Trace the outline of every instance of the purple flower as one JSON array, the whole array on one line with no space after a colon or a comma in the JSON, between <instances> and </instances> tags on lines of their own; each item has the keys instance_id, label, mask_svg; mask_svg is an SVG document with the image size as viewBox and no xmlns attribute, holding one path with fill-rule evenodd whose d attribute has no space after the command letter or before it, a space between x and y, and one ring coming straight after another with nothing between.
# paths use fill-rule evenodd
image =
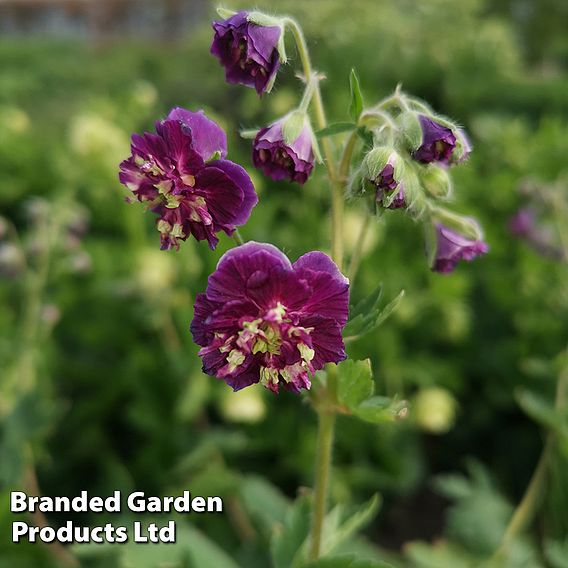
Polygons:
<instances>
[{"instance_id":1,"label":"purple flower","mask_svg":"<svg viewBox=\"0 0 568 568\"><path fill-rule=\"evenodd\" d=\"M227 251L220 260L215 272L209 278L206 293L197 295L191 330L195 342L201 346L199 353L203 360L203 372L226 381L235 391L258 382L276 393L281 387L294 392L310 388L310 375L329 362L338 363L346 358L341 332L347 320L348 312L349 283L329 257L321 252L309 252L292 264L284 254L272 245L252 242Z\"/></svg>"},{"instance_id":2,"label":"purple flower","mask_svg":"<svg viewBox=\"0 0 568 568\"><path fill-rule=\"evenodd\" d=\"M437 247L435 260L432 269L437 272L444 273L449 273L453 271L459 260L471 261L479 255L487 253L489 249L488 245L482 240L471 240L440 223L436 224L437 236Z\"/></svg>"},{"instance_id":3,"label":"purple flower","mask_svg":"<svg viewBox=\"0 0 568 568\"><path fill-rule=\"evenodd\" d=\"M179 241L187 239L191 233L197 240L207 240L213 250L218 242L216 234L221 230L230 236L236 227L246 223L258 199L250 178L242 167L224 158L227 152L226 137L222 129L201 111L191 112L181 108L174 108L165 120L156 122L156 133L133 134L131 148L132 155L120 164L119 180L136 195L139 202L148 202L148 208L158 215L157 227L161 234L161 249L179 248Z\"/></svg>"},{"instance_id":4,"label":"purple flower","mask_svg":"<svg viewBox=\"0 0 568 568\"><path fill-rule=\"evenodd\" d=\"M440 162L445 164L449 164L456 144L456 137L451 129L423 115L418 116L422 132L422 140L420 145L413 155L415 159L423 163Z\"/></svg>"},{"instance_id":5,"label":"purple flower","mask_svg":"<svg viewBox=\"0 0 568 568\"><path fill-rule=\"evenodd\" d=\"M270 90L280 65L280 57L277 46L283 30L278 26L267 26L259 25L248 20L248 12L241 11L223 21L216 21L212 25L215 32L210 52L218 58L225 69L227 82L234 84L241 84L255 88L259 95Z\"/></svg>"},{"instance_id":6,"label":"purple flower","mask_svg":"<svg viewBox=\"0 0 568 568\"><path fill-rule=\"evenodd\" d=\"M396 195L392 201L386 206L390 209L406 208L405 192L402 183L395 179L395 171L394 166L388 162L378 175L373 181L376 188L376 193L375 197L378 204L384 206L385 201L391 196L394 191L397 191Z\"/></svg>"},{"instance_id":7,"label":"purple flower","mask_svg":"<svg viewBox=\"0 0 568 568\"><path fill-rule=\"evenodd\" d=\"M306 182L314 167L314 156L311 127L307 124L303 127L298 137L291 143L286 142L283 131L284 118L259 131L253 143L253 163L255 167L261 169L265 175L275 180L287 179L302 184Z\"/></svg>"},{"instance_id":8,"label":"purple flower","mask_svg":"<svg viewBox=\"0 0 568 568\"><path fill-rule=\"evenodd\" d=\"M518 210L510 219L508 223L508 227L511 234L516 237L527 237L534 233L535 227L535 213L533 209L526 207Z\"/></svg>"}]
</instances>

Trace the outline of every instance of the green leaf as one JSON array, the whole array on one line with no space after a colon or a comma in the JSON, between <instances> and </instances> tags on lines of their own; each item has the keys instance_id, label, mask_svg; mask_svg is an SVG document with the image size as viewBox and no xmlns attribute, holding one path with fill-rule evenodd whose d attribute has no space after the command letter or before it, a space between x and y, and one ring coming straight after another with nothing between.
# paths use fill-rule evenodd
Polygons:
<instances>
[{"instance_id":1,"label":"green leaf","mask_svg":"<svg viewBox=\"0 0 568 568\"><path fill-rule=\"evenodd\" d=\"M337 392L339 402L352 410L359 406L362 402L371 397L374 391L374 384L372 376L371 364L369 358L361 361L346 360L339 365Z\"/></svg>"},{"instance_id":2,"label":"green leaf","mask_svg":"<svg viewBox=\"0 0 568 568\"><path fill-rule=\"evenodd\" d=\"M556 410L551 403L541 396L535 393L525 389L518 389L515 393L515 397L517 401L526 414L541 425L563 437L568 438L568 417Z\"/></svg>"},{"instance_id":3,"label":"green leaf","mask_svg":"<svg viewBox=\"0 0 568 568\"><path fill-rule=\"evenodd\" d=\"M391 399L386 397L374 396L361 403L358 407L354 409L354 414L361 419L368 422L378 424L388 422L392 422L398 419L405 417L408 409L407 402L403 400Z\"/></svg>"},{"instance_id":4,"label":"green leaf","mask_svg":"<svg viewBox=\"0 0 568 568\"><path fill-rule=\"evenodd\" d=\"M326 128L316 131L315 135L319 139L343 133L354 130L356 128L356 124L351 122L338 122L328 125Z\"/></svg>"},{"instance_id":5,"label":"green leaf","mask_svg":"<svg viewBox=\"0 0 568 568\"><path fill-rule=\"evenodd\" d=\"M302 565L307 546L306 545L310 527L311 517L311 507L310 500L305 496L300 496L287 513L284 525L275 531L271 543L271 552L274 568L294 568Z\"/></svg>"},{"instance_id":6,"label":"green leaf","mask_svg":"<svg viewBox=\"0 0 568 568\"><path fill-rule=\"evenodd\" d=\"M291 505L288 499L274 486L262 477L251 475L243 478L239 491L244 506L253 518L257 519L262 526L267 527L270 532L277 523L284 524L287 512Z\"/></svg>"},{"instance_id":7,"label":"green leaf","mask_svg":"<svg viewBox=\"0 0 568 568\"><path fill-rule=\"evenodd\" d=\"M326 557L314 562L307 564L305 568L393 568L392 565L377 560L367 559L359 559L354 555L344 554L330 557Z\"/></svg>"},{"instance_id":8,"label":"green leaf","mask_svg":"<svg viewBox=\"0 0 568 568\"><path fill-rule=\"evenodd\" d=\"M362 113L364 105L363 98L360 87L360 83L355 69L352 69L350 75L349 79L350 87L350 93L351 95L349 107L349 114L353 121L357 122L361 113Z\"/></svg>"},{"instance_id":9,"label":"green leaf","mask_svg":"<svg viewBox=\"0 0 568 568\"><path fill-rule=\"evenodd\" d=\"M377 512L380 505L380 497L376 494L356 512L338 525L333 518L335 514L338 518L342 510L338 507L329 513L324 524L324 533L322 541L322 554L326 555L330 553L351 537L358 531L370 522Z\"/></svg>"},{"instance_id":10,"label":"green leaf","mask_svg":"<svg viewBox=\"0 0 568 568\"><path fill-rule=\"evenodd\" d=\"M568 568L568 537L563 542L550 540L545 543L544 550L546 559L553 568Z\"/></svg>"},{"instance_id":11,"label":"green leaf","mask_svg":"<svg viewBox=\"0 0 568 568\"><path fill-rule=\"evenodd\" d=\"M399 293L397 297L388 304L382 310L378 305L380 301L382 293L382 283L369 297L358 304L351 311L351 317L344 330L344 336L346 341L353 341L374 330L380 326L394 311L397 308L405 294L404 289Z\"/></svg>"}]
</instances>

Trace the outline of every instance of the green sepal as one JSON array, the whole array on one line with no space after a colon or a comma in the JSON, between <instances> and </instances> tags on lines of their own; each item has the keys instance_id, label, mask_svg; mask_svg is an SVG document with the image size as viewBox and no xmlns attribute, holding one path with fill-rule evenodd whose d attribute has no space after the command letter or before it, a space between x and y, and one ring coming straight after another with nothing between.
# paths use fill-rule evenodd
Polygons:
<instances>
[{"instance_id":1,"label":"green sepal","mask_svg":"<svg viewBox=\"0 0 568 568\"><path fill-rule=\"evenodd\" d=\"M259 131L259 129L247 129L243 130L240 130L239 133L240 137L244 139L255 139Z\"/></svg>"},{"instance_id":2,"label":"green sepal","mask_svg":"<svg viewBox=\"0 0 568 568\"><path fill-rule=\"evenodd\" d=\"M407 161L403 174L401 178L401 182L404 187L405 193L405 199L407 207L407 211L416 221L424 215L427 210L427 201L416 170L420 167L413 162Z\"/></svg>"},{"instance_id":3,"label":"green sepal","mask_svg":"<svg viewBox=\"0 0 568 568\"><path fill-rule=\"evenodd\" d=\"M285 32L284 19L277 17L268 15L258 11L255 11L248 13L247 18L248 21L257 25L267 27L276 27L280 28L280 34L277 45L277 50L279 54L280 62L284 64L287 63L287 56L285 46Z\"/></svg>"},{"instance_id":4,"label":"green sepal","mask_svg":"<svg viewBox=\"0 0 568 568\"><path fill-rule=\"evenodd\" d=\"M226 19L227 19L237 14L237 12L223 7L219 7L215 10L221 18Z\"/></svg>"},{"instance_id":5,"label":"green sepal","mask_svg":"<svg viewBox=\"0 0 568 568\"><path fill-rule=\"evenodd\" d=\"M432 211L432 216L435 221L439 221L450 229L454 230L468 239L477 240L483 240L483 232L480 226L473 218L462 216L442 207L436 206Z\"/></svg>"},{"instance_id":6,"label":"green sepal","mask_svg":"<svg viewBox=\"0 0 568 568\"><path fill-rule=\"evenodd\" d=\"M430 164L420 170L420 178L421 184L429 195L437 199L447 200L450 199L453 193L453 186L451 178L446 168L443 168L434 164Z\"/></svg>"},{"instance_id":7,"label":"green sepal","mask_svg":"<svg viewBox=\"0 0 568 568\"><path fill-rule=\"evenodd\" d=\"M293 144L299 137L305 127L309 125L307 114L303 111L299 110L295 110L290 113L283 119L282 132L284 140L287 145Z\"/></svg>"},{"instance_id":8,"label":"green sepal","mask_svg":"<svg viewBox=\"0 0 568 568\"><path fill-rule=\"evenodd\" d=\"M410 152L414 152L421 146L423 137L422 130L417 113L413 111L405 111L399 116L398 121L403 134L405 143Z\"/></svg>"}]
</instances>

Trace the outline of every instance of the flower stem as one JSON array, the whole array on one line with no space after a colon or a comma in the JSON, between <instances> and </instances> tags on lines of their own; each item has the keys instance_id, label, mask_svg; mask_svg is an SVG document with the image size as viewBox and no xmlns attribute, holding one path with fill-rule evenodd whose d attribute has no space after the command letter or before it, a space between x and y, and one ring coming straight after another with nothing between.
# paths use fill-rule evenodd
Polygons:
<instances>
[{"instance_id":1,"label":"flower stem","mask_svg":"<svg viewBox=\"0 0 568 568\"><path fill-rule=\"evenodd\" d=\"M331 469L335 419L337 372L337 366L330 363L327 367L327 384L323 402L318 408L318 430L315 472L315 482L309 556L310 560L317 560L320 555L323 529L327 506L328 490ZM324 161L332 187L331 220L331 250L333 259L341 271L343 262L343 201L344 177L338 176L335 160L335 151L329 137L321 140ZM311 100L318 129L324 129L327 125L325 111L322 99L319 79L312 67L308 48L301 28L295 20L286 17L285 22L293 34L302 64L306 83L315 85ZM343 165L350 158L355 142L348 142L349 152L344 152L341 170L349 169L349 161Z\"/></svg>"},{"instance_id":2,"label":"flower stem","mask_svg":"<svg viewBox=\"0 0 568 568\"><path fill-rule=\"evenodd\" d=\"M314 498L309 555L309 560L317 560L320 555L324 521L326 516L328 487L330 478L332 459L332 453L335 421L336 415L332 405L326 406L318 412L319 423L318 428ZM330 365L328 371L328 389L332 380L331 370L338 367Z\"/></svg>"},{"instance_id":3,"label":"flower stem","mask_svg":"<svg viewBox=\"0 0 568 568\"><path fill-rule=\"evenodd\" d=\"M238 247L244 244L245 242L237 228L235 228L232 237Z\"/></svg>"},{"instance_id":4,"label":"flower stem","mask_svg":"<svg viewBox=\"0 0 568 568\"><path fill-rule=\"evenodd\" d=\"M371 222L371 215L367 212L362 223L355 247L351 257L347 274L351 284L353 283L359 267L365 242Z\"/></svg>"}]
</instances>

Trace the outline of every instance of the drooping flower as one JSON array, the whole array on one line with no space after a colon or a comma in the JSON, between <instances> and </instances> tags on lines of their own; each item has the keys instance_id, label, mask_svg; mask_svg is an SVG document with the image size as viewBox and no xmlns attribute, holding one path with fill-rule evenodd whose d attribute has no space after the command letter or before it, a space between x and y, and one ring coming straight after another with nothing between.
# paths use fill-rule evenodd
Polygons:
<instances>
[{"instance_id":1,"label":"drooping flower","mask_svg":"<svg viewBox=\"0 0 568 568\"><path fill-rule=\"evenodd\" d=\"M445 164L449 164L454 150L456 146L456 137L452 129L447 127L432 119L424 115L419 115L418 117L422 133L422 140L420 146L414 151L413 156L415 159L423 163L439 162Z\"/></svg>"},{"instance_id":2,"label":"drooping flower","mask_svg":"<svg viewBox=\"0 0 568 568\"><path fill-rule=\"evenodd\" d=\"M283 131L286 117L257 132L253 145L253 163L255 167L262 170L265 175L277 181L287 179L302 184L306 182L314 167L315 159L313 145L313 137L311 129L307 121L301 129L299 135L292 140L287 141Z\"/></svg>"},{"instance_id":3,"label":"drooping flower","mask_svg":"<svg viewBox=\"0 0 568 568\"><path fill-rule=\"evenodd\" d=\"M211 53L219 59L221 64L225 69L227 82L234 84L241 84L255 88L259 95L270 90L280 65L281 56L277 48L283 32L281 26L274 26L260 25L250 20L247 12L241 11L224 20L213 22L214 38L211 47Z\"/></svg>"},{"instance_id":4,"label":"drooping flower","mask_svg":"<svg viewBox=\"0 0 568 568\"><path fill-rule=\"evenodd\" d=\"M440 223L436 224L437 243L436 254L432 270L442 273L449 273L453 271L459 260L471 261L478 256L487 253L489 249L488 245L481 239L472 240Z\"/></svg>"},{"instance_id":5,"label":"drooping flower","mask_svg":"<svg viewBox=\"0 0 568 568\"><path fill-rule=\"evenodd\" d=\"M346 356L341 333L348 316L349 283L329 257L321 252L309 252L293 263L273 245L250 242L224 253L214 273L209 277L207 291L197 296L191 330L195 342L201 346L199 353L203 361L203 372L226 381L235 391L258 382L276 393L281 387L294 392L310 388L310 376L329 362L340 363Z\"/></svg>"},{"instance_id":6,"label":"drooping flower","mask_svg":"<svg viewBox=\"0 0 568 568\"><path fill-rule=\"evenodd\" d=\"M191 233L197 240L207 240L213 250L218 242L217 234L220 230L231 236L236 227L246 223L258 199L250 178L242 167L224 158L227 152L226 137L224 131L201 111L193 112L180 108L174 108L165 119L156 123L156 133L133 134L131 147L132 155L120 164L119 180L136 195L139 202L148 202L148 208L158 215L157 227L161 234L161 249L179 248L179 241L187 239Z\"/></svg>"}]
</instances>

